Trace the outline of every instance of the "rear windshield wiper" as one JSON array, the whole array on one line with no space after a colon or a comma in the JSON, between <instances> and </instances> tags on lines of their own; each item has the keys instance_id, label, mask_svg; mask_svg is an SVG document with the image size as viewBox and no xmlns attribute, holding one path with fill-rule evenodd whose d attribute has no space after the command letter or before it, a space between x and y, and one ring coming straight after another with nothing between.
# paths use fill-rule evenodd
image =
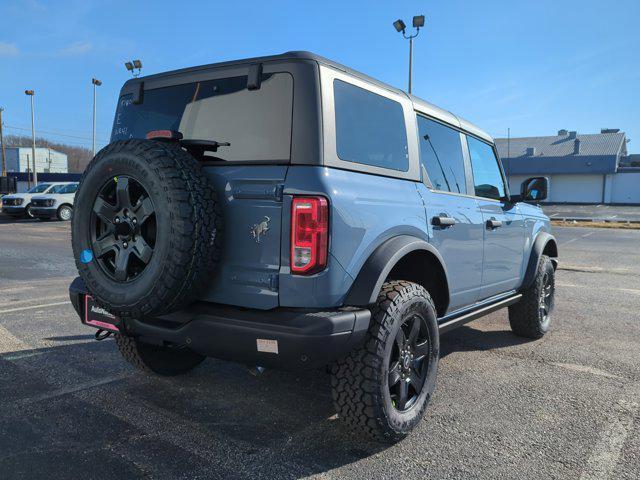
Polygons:
<instances>
[{"instance_id":1,"label":"rear windshield wiper","mask_svg":"<svg viewBox=\"0 0 640 480\"><path fill-rule=\"evenodd\" d=\"M227 147L231 145L229 142L221 142L214 140L190 139L184 139L181 132L170 130L153 130L146 133L146 138L152 140L171 142L177 142L195 157L202 157L205 152L217 152L219 147Z\"/></svg>"}]
</instances>

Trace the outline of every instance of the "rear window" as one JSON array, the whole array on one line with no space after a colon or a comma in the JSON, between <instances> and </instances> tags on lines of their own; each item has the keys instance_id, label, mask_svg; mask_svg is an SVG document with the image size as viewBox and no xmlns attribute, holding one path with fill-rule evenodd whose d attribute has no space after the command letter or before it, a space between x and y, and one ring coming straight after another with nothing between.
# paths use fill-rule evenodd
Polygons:
<instances>
[{"instance_id":1,"label":"rear window","mask_svg":"<svg viewBox=\"0 0 640 480\"><path fill-rule=\"evenodd\" d=\"M117 109L111 141L133 138L144 138L149 131L166 129L180 132L185 139L210 140L230 143L230 146L220 147L216 153L210 152L206 154L227 161L286 161L290 159L293 95L293 77L287 73L263 74L260 88L256 90L247 90L247 75L185 84L149 90L145 90L142 104L133 104L131 95L122 95Z\"/></svg>"},{"instance_id":2,"label":"rear window","mask_svg":"<svg viewBox=\"0 0 640 480\"><path fill-rule=\"evenodd\" d=\"M406 172L409 166L406 128L403 110L400 103L369 91L339 80L334 80L334 94L337 154L341 160Z\"/></svg>"}]
</instances>

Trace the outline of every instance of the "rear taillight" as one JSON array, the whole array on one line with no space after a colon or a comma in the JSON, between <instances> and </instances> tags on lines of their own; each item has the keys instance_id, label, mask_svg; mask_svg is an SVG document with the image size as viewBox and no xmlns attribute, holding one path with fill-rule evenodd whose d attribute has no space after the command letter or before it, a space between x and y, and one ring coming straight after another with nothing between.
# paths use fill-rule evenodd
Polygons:
<instances>
[{"instance_id":1,"label":"rear taillight","mask_svg":"<svg viewBox=\"0 0 640 480\"><path fill-rule=\"evenodd\" d=\"M291 272L297 274L313 274L322 270L327 266L328 244L328 201L323 197L294 197L292 204L291 229Z\"/></svg>"}]
</instances>

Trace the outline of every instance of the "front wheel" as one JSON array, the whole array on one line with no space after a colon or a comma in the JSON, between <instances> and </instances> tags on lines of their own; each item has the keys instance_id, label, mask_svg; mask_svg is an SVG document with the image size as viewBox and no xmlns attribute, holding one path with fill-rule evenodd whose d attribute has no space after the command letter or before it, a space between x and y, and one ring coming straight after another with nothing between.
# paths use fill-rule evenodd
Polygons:
<instances>
[{"instance_id":1,"label":"front wheel","mask_svg":"<svg viewBox=\"0 0 640 480\"><path fill-rule=\"evenodd\" d=\"M142 342L135 338L116 334L115 339L116 343L121 354L129 363L141 370L147 372L152 372L160 375L171 376L182 374L191 370L203 362L206 357L184 347L174 347L154 345Z\"/></svg>"},{"instance_id":2,"label":"front wheel","mask_svg":"<svg viewBox=\"0 0 640 480\"><path fill-rule=\"evenodd\" d=\"M32 211L32 209L31 204L30 204L26 206L26 207L24 216L29 219L34 219L35 217Z\"/></svg>"},{"instance_id":3,"label":"front wheel","mask_svg":"<svg viewBox=\"0 0 640 480\"><path fill-rule=\"evenodd\" d=\"M549 329L555 301L555 270L549 257L543 254L539 261L537 272L532 285L524 291L522 299L517 303L509 307L509 320L512 330L515 334L526 338L537 339L541 338Z\"/></svg>"},{"instance_id":4,"label":"front wheel","mask_svg":"<svg viewBox=\"0 0 640 480\"><path fill-rule=\"evenodd\" d=\"M384 284L373 309L371 323L364 345L333 365L331 373L332 396L339 418L349 426L379 439L397 441L409 434L421 420L435 388L435 383L439 354L439 339L436 310L428 292L422 286L406 281L391 281Z\"/></svg>"}]
</instances>

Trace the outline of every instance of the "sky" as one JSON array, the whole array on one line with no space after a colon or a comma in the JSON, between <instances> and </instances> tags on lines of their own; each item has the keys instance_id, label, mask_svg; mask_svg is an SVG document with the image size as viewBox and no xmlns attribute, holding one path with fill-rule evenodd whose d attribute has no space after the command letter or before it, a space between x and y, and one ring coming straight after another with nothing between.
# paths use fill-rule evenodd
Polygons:
<instances>
[{"instance_id":1,"label":"sky","mask_svg":"<svg viewBox=\"0 0 640 480\"><path fill-rule=\"evenodd\" d=\"M185 67L294 50L309 50L406 90L409 43L393 29L392 22L401 17L409 26L413 15L425 14L426 22L414 44L414 94L466 118L496 137L506 136L509 128L513 137L555 134L559 128L594 134L602 128L619 128L628 133L630 153L640 153L640 36L636 30L640 22L640 1L547 0L525 1L488 0L286 1L282 0L226 2L210 1L62 0L1 0L0 5L0 100L7 134L30 134L30 107L24 89L35 89L36 134L74 145L91 146L92 76L104 81L98 89L98 146L108 142L119 89L130 76L122 63L138 57L143 63L143 75Z\"/></svg>"}]
</instances>

